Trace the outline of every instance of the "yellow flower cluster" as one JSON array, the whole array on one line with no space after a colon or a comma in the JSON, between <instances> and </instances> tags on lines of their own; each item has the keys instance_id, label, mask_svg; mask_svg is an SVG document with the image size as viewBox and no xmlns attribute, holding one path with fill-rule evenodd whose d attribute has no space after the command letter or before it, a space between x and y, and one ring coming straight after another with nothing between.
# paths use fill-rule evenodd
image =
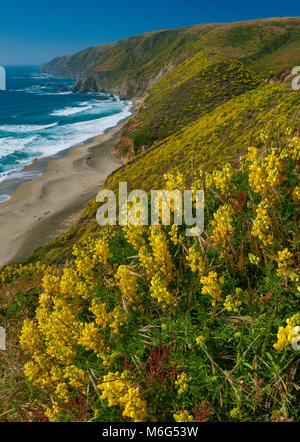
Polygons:
<instances>
[{"instance_id":1,"label":"yellow flower cluster","mask_svg":"<svg viewBox=\"0 0 300 442\"><path fill-rule=\"evenodd\" d=\"M204 294L208 294L211 296L212 300L212 306L216 306L217 302L222 300L221 299L221 295L222 291L221 287L224 283L224 279L223 276L219 278L216 272L214 271L210 271L208 275L209 276L203 276L200 280L203 285L202 289L202 293Z\"/></svg>"},{"instance_id":2,"label":"yellow flower cluster","mask_svg":"<svg viewBox=\"0 0 300 442\"><path fill-rule=\"evenodd\" d=\"M25 350L26 353L30 354L35 352L37 348L41 347L42 345L42 341L41 339L39 330L36 324L33 320L25 319L23 324L22 333L20 337L20 343L21 347Z\"/></svg>"},{"instance_id":3,"label":"yellow flower cluster","mask_svg":"<svg viewBox=\"0 0 300 442\"><path fill-rule=\"evenodd\" d=\"M230 295L226 296L224 304L225 308L229 311L238 312L239 307L243 304L242 303L238 298L242 290L237 288L236 291L236 295Z\"/></svg>"},{"instance_id":4,"label":"yellow flower cluster","mask_svg":"<svg viewBox=\"0 0 300 442\"><path fill-rule=\"evenodd\" d=\"M286 248L284 250L280 251L278 251L278 256L277 260L278 264L278 268L277 272L278 276L283 276L288 273L288 268L292 263L292 258L293 256L291 252Z\"/></svg>"},{"instance_id":5,"label":"yellow flower cluster","mask_svg":"<svg viewBox=\"0 0 300 442\"><path fill-rule=\"evenodd\" d=\"M186 188L186 181L183 175L177 171L176 173L171 172L165 175L164 177L166 190L171 193L173 191L180 191L178 192L173 194L170 200L170 210L173 214L175 206L176 207L180 207L182 200L182 195L184 191ZM162 207L161 203L159 209L160 217L162 217Z\"/></svg>"},{"instance_id":6,"label":"yellow flower cluster","mask_svg":"<svg viewBox=\"0 0 300 442\"><path fill-rule=\"evenodd\" d=\"M265 144L267 143L270 137L269 133L266 131L261 131L260 133L260 137L261 141Z\"/></svg>"},{"instance_id":7,"label":"yellow flower cluster","mask_svg":"<svg viewBox=\"0 0 300 442\"><path fill-rule=\"evenodd\" d=\"M102 392L101 399L108 399L108 407L119 406L122 412L122 416L125 418L127 417L131 419L135 422L143 422L147 414L146 401L142 399L139 387L130 376L127 371L122 372L120 375L118 371L114 373L110 372L103 378L103 382L97 386Z\"/></svg>"},{"instance_id":8,"label":"yellow flower cluster","mask_svg":"<svg viewBox=\"0 0 300 442\"><path fill-rule=\"evenodd\" d=\"M67 267L63 269L63 274L60 279L59 285L60 293L63 295L69 295L73 297L77 297L78 296L77 289L77 285L79 277L78 272L74 269ZM46 284L46 287L49 287L49 280Z\"/></svg>"},{"instance_id":9,"label":"yellow flower cluster","mask_svg":"<svg viewBox=\"0 0 300 442\"><path fill-rule=\"evenodd\" d=\"M287 326L285 327L280 327L277 334L277 342L273 345L276 350L281 350L292 344L295 340L299 341L300 339L300 313L296 313L296 314L286 320Z\"/></svg>"},{"instance_id":10,"label":"yellow flower cluster","mask_svg":"<svg viewBox=\"0 0 300 442\"><path fill-rule=\"evenodd\" d=\"M194 420L194 416L190 414L189 414L187 410L184 410L180 411L175 414L173 414L173 417L176 422L193 422Z\"/></svg>"},{"instance_id":11,"label":"yellow flower cluster","mask_svg":"<svg viewBox=\"0 0 300 442\"><path fill-rule=\"evenodd\" d=\"M88 350L92 350L95 354L100 355L100 353L103 347L103 337L98 327L97 328L94 322L89 322L91 323L85 323L78 339L78 344L82 345L83 346Z\"/></svg>"},{"instance_id":12,"label":"yellow flower cluster","mask_svg":"<svg viewBox=\"0 0 300 442\"><path fill-rule=\"evenodd\" d=\"M286 144L286 147L282 150L281 154L281 158L285 158L289 156L294 160L299 160L300 158L300 140L299 136L296 136L289 138Z\"/></svg>"},{"instance_id":13,"label":"yellow flower cluster","mask_svg":"<svg viewBox=\"0 0 300 442\"><path fill-rule=\"evenodd\" d=\"M69 390L67 384L64 382L60 382L57 386L55 390L55 393L58 399L63 402L68 402L69 398Z\"/></svg>"},{"instance_id":14,"label":"yellow flower cluster","mask_svg":"<svg viewBox=\"0 0 300 442\"><path fill-rule=\"evenodd\" d=\"M230 410L230 417L235 420L239 418L240 412L239 408L237 407Z\"/></svg>"},{"instance_id":15,"label":"yellow flower cluster","mask_svg":"<svg viewBox=\"0 0 300 442\"><path fill-rule=\"evenodd\" d=\"M199 250L197 250L195 244L193 246L189 248L189 253L186 257L186 259L193 273L197 272L198 271L202 276L205 270L205 264L204 259L203 259Z\"/></svg>"},{"instance_id":16,"label":"yellow flower cluster","mask_svg":"<svg viewBox=\"0 0 300 442\"><path fill-rule=\"evenodd\" d=\"M124 265L119 266L119 267L115 277L118 282L118 285L121 291L123 298L128 305L139 301L138 290L137 276L133 272L131 267Z\"/></svg>"},{"instance_id":17,"label":"yellow flower cluster","mask_svg":"<svg viewBox=\"0 0 300 442\"><path fill-rule=\"evenodd\" d=\"M109 246L106 238L105 237L101 237L100 239L95 242L93 258L93 261L97 264L101 263L102 264L106 266L107 266L107 260L111 258L113 256L109 249Z\"/></svg>"},{"instance_id":18,"label":"yellow flower cluster","mask_svg":"<svg viewBox=\"0 0 300 442\"><path fill-rule=\"evenodd\" d=\"M258 159L259 153L258 149L252 146L248 148L248 153L247 151L246 157L247 161L252 162L256 161Z\"/></svg>"},{"instance_id":19,"label":"yellow flower cluster","mask_svg":"<svg viewBox=\"0 0 300 442\"><path fill-rule=\"evenodd\" d=\"M187 376L185 372L183 372L177 375L177 381L176 379L175 384L177 387L177 393L180 395L187 390L188 386L188 384L192 379L192 378Z\"/></svg>"},{"instance_id":20,"label":"yellow flower cluster","mask_svg":"<svg viewBox=\"0 0 300 442\"><path fill-rule=\"evenodd\" d=\"M296 186L293 191L292 195L292 199L296 202L300 201L300 187L298 186Z\"/></svg>"},{"instance_id":21,"label":"yellow flower cluster","mask_svg":"<svg viewBox=\"0 0 300 442\"><path fill-rule=\"evenodd\" d=\"M213 186L213 185L223 194L229 191L231 187L231 183L232 177L234 172L232 166L228 163L220 170L214 170L211 174L207 173L206 176L206 186L209 187Z\"/></svg>"},{"instance_id":22,"label":"yellow flower cluster","mask_svg":"<svg viewBox=\"0 0 300 442\"><path fill-rule=\"evenodd\" d=\"M112 253L110 252L108 242L105 234L98 239L96 240L91 240L87 245L87 247L83 247L79 245L75 244L73 251L74 256L76 257L75 262L78 273L81 277L83 277L86 283L93 283L95 276L92 271L97 268L101 264L107 268L105 269L109 269L108 264L108 259L112 258Z\"/></svg>"},{"instance_id":23,"label":"yellow flower cluster","mask_svg":"<svg viewBox=\"0 0 300 442\"><path fill-rule=\"evenodd\" d=\"M70 365L65 368L64 373L64 378L65 378L69 380L69 385L75 389L76 390L81 390L84 394L87 383L87 376L84 370L78 368L74 365Z\"/></svg>"},{"instance_id":24,"label":"yellow flower cluster","mask_svg":"<svg viewBox=\"0 0 300 442\"><path fill-rule=\"evenodd\" d=\"M57 401L53 401L53 403L52 407L48 407L46 410L45 415L51 421L58 421L58 417L60 410L60 409L59 405Z\"/></svg>"},{"instance_id":25,"label":"yellow flower cluster","mask_svg":"<svg viewBox=\"0 0 300 442\"><path fill-rule=\"evenodd\" d=\"M110 316L107 310L107 306L105 302L101 302L101 298L94 298L90 307L89 306L89 311L90 311L94 314L95 318L95 323L100 327L103 329L107 328L109 324L110 320Z\"/></svg>"},{"instance_id":26,"label":"yellow flower cluster","mask_svg":"<svg viewBox=\"0 0 300 442\"><path fill-rule=\"evenodd\" d=\"M87 383L87 378L84 370L80 369L73 364L71 362L75 355L75 349L77 346L77 332L72 313L67 314L64 305L60 304L61 311L58 312L54 311L50 316L49 322L45 323L45 307L38 306L37 321L29 320L24 321L23 327L20 339L21 346L26 353L31 355L31 360L25 364L24 370L25 374L33 384L55 395L56 399L52 408L47 410L47 416L54 419L55 415L59 413L59 403L68 402L71 389L85 394ZM43 297L45 302L49 294Z\"/></svg>"},{"instance_id":27,"label":"yellow flower cluster","mask_svg":"<svg viewBox=\"0 0 300 442\"><path fill-rule=\"evenodd\" d=\"M154 274L159 270L159 268L153 257L151 253L146 246L140 249L138 254L139 256L139 260L141 265L146 271L148 275L146 276L150 277Z\"/></svg>"},{"instance_id":28,"label":"yellow flower cluster","mask_svg":"<svg viewBox=\"0 0 300 442\"><path fill-rule=\"evenodd\" d=\"M206 339L203 335L199 335L196 339L196 344L200 346L201 348L205 343Z\"/></svg>"},{"instance_id":29,"label":"yellow flower cluster","mask_svg":"<svg viewBox=\"0 0 300 442\"><path fill-rule=\"evenodd\" d=\"M136 225L128 224L123 227L123 230L125 234L125 237L129 243L133 246L135 250L138 250L146 245L145 236L145 235L147 231L145 226L140 224Z\"/></svg>"},{"instance_id":30,"label":"yellow flower cluster","mask_svg":"<svg viewBox=\"0 0 300 442\"><path fill-rule=\"evenodd\" d=\"M174 245L177 245L182 243L184 239L184 236L178 233L179 229L178 225L173 224L171 227L169 234L170 238Z\"/></svg>"},{"instance_id":31,"label":"yellow flower cluster","mask_svg":"<svg viewBox=\"0 0 300 442\"><path fill-rule=\"evenodd\" d=\"M225 205L220 206L218 210L213 214L214 218L211 222L213 229L211 236L214 245L220 247L225 250L228 248L228 240L229 242L234 229L232 224L233 220L232 216L233 212L231 208L228 204L223 204Z\"/></svg>"},{"instance_id":32,"label":"yellow flower cluster","mask_svg":"<svg viewBox=\"0 0 300 442\"><path fill-rule=\"evenodd\" d=\"M76 258L74 268L66 267L61 271L51 267L44 276L42 284L43 291L39 298L39 304L36 310L35 319L24 321L20 339L21 347L31 358L25 366L25 374L33 384L50 393L53 400L53 407L47 411L47 415L54 419L59 412L61 403L66 402L70 399L70 392L75 391L84 393L88 380L85 370L78 367L75 361L79 346L83 346L88 351L93 351L103 362L103 366L109 366L113 359L110 347L105 341L104 330L110 328L117 334L122 325L126 322L127 318L119 299L115 297L115 305L108 310L109 305L98 295L97 289L103 285L114 286L111 276L112 268L107 261L111 256L106 238L102 237L96 240L91 239L85 245L75 247L74 253ZM133 282L126 266L116 276L129 300L128 283L130 283L130 296L134 297ZM82 311L86 306L87 299L89 303L88 310L94 314L94 320L82 323L81 316ZM110 280L103 279L103 274L107 270ZM103 266L101 273L98 266Z\"/></svg>"},{"instance_id":33,"label":"yellow flower cluster","mask_svg":"<svg viewBox=\"0 0 300 442\"><path fill-rule=\"evenodd\" d=\"M174 190L178 190L183 191L186 189L186 182L185 178L183 174L177 171L175 172L170 172L164 175L165 185L166 183L166 189L170 192Z\"/></svg>"},{"instance_id":34,"label":"yellow flower cluster","mask_svg":"<svg viewBox=\"0 0 300 442\"><path fill-rule=\"evenodd\" d=\"M153 256L154 260L157 265L159 270L163 273L167 280L172 279L173 273L173 265L170 252L169 253L168 241L165 233L163 230L161 225L154 225L150 227L150 235L149 240L152 248Z\"/></svg>"},{"instance_id":35,"label":"yellow flower cluster","mask_svg":"<svg viewBox=\"0 0 300 442\"><path fill-rule=\"evenodd\" d=\"M127 317L125 313L123 308L119 305L116 305L113 310L110 314L112 321L109 326L116 334L119 333L120 327L122 327L125 323L127 319Z\"/></svg>"},{"instance_id":36,"label":"yellow flower cluster","mask_svg":"<svg viewBox=\"0 0 300 442\"><path fill-rule=\"evenodd\" d=\"M166 306L171 304L174 300L172 294L168 291L167 287L167 283L160 273L159 272L154 275L154 276L151 281L151 287L150 289L151 297L157 299L158 302L163 304L165 308Z\"/></svg>"},{"instance_id":37,"label":"yellow flower cluster","mask_svg":"<svg viewBox=\"0 0 300 442\"><path fill-rule=\"evenodd\" d=\"M258 265L260 261L260 258L255 255L254 255L250 253L249 252L248 256L250 263L254 265Z\"/></svg>"},{"instance_id":38,"label":"yellow flower cluster","mask_svg":"<svg viewBox=\"0 0 300 442\"><path fill-rule=\"evenodd\" d=\"M48 302L47 296L40 298L40 303L36 311L36 317L39 330L43 337L45 347L44 348L44 352L55 360L63 364L69 364L75 355L77 347L77 340L80 328L80 323L76 320L77 306L72 306L65 300L59 297L52 298L53 306L51 309L50 299Z\"/></svg>"},{"instance_id":39,"label":"yellow flower cluster","mask_svg":"<svg viewBox=\"0 0 300 442\"><path fill-rule=\"evenodd\" d=\"M248 154L247 159L253 161L249 166L249 182L250 186L255 193L259 193L260 192L264 193L268 190L270 186L274 186L278 185L281 171L282 165L279 152L278 152L273 149L269 155L266 155L261 158L257 158L257 150L255 153L252 149Z\"/></svg>"},{"instance_id":40,"label":"yellow flower cluster","mask_svg":"<svg viewBox=\"0 0 300 442\"><path fill-rule=\"evenodd\" d=\"M56 381L58 382L55 389L55 393L57 400L53 401L52 407L47 408L45 414L49 419L53 421L58 420L58 416L61 409L60 404L69 402L71 394L70 386L74 390L86 395L87 382L87 378L86 374L84 370L78 369L75 365L71 365L63 369L53 368L51 372L52 376L51 377L52 384ZM64 380L68 380L68 383L64 381Z\"/></svg>"},{"instance_id":41,"label":"yellow flower cluster","mask_svg":"<svg viewBox=\"0 0 300 442\"><path fill-rule=\"evenodd\" d=\"M263 199L259 204L256 210L256 217L253 223L253 226L251 231L252 235L259 238L265 246L273 244L273 236L271 231L270 233L271 219L268 213L269 204Z\"/></svg>"},{"instance_id":42,"label":"yellow flower cluster","mask_svg":"<svg viewBox=\"0 0 300 442\"><path fill-rule=\"evenodd\" d=\"M34 264L32 263L23 265L22 263L17 265L13 264L5 266L2 270L0 267L0 283L5 284L3 283L8 283L20 278L24 278L35 275L43 274L46 269L46 265L38 261Z\"/></svg>"}]
</instances>

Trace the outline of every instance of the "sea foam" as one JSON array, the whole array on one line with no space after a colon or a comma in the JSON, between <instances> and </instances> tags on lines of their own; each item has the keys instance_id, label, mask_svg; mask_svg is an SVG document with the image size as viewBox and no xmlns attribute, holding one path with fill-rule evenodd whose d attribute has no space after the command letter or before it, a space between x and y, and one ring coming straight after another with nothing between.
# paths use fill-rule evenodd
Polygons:
<instances>
[{"instance_id":1,"label":"sea foam","mask_svg":"<svg viewBox=\"0 0 300 442\"><path fill-rule=\"evenodd\" d=\"M71 107L67 107L63 109L57 110L51 113L50 115L55 116L67 116L76 114L81 113L87 110L92 109L92 105L87 105L89 106Z\"/></svg>"},{"instance_id":2,"label":"sea foam","mask_svg":"<svg viewBox=\"0 0 300 442\"><path fill-rule=\"evenodd\" d=\"M29 133L31 132L42 131L49 128L57 126L57 122L45 125L0 125L0 131L4 132L15 133Z\"/></svg>"}]
</instances>

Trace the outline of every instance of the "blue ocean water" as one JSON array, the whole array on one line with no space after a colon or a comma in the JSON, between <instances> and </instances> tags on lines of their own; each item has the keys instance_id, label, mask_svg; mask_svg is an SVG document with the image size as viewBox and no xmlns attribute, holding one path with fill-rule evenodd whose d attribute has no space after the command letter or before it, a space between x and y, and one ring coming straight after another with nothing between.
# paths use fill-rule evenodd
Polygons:
<instances>
[{"instance_id":1,"label":"blue ocean water","mask_svg":"<svg viewBox=\"0 0 300 442\"><path fill-rule=\"evenodd\" d=\"M69 90L76 80L55 78L47 74L41 74L38 67L18 67L6 67L7 83L7 91L0 91L0 181L14 178L20 175L20 170L38 158L51 156L72 146L77 145L94 136L101 134L107 129L114 126L120 121L130 115L131 102L121 101L116 97L111 97L107 100L101 100L102 94L89 93L83 94L73 93ZM9 198L0 194L0 201Z\"/></svg>"}]
</instances>

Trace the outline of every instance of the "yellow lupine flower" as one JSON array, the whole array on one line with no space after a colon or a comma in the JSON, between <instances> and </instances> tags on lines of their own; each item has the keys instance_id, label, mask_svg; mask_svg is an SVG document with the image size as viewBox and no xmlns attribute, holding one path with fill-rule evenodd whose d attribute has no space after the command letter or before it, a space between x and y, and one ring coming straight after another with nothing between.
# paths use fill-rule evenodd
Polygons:
<instances>
[{"instance_id":1,"label":"yellow lupine flower","mask_svg":"<svg viewBox=\"0 0 300 442\"><path fill-rule=\"evenodd\" d=\"M184 410L179 412L178 412L175 414L173 414L173 417L176 422L193 422L194 420L194 419L193 415L189 414L188 411Z\"/></svg>"},{"instance_id":2,"label":"yellow lupine flower","mask_svg":"<svg viewBox=\"0 0 300 442\"><path fill-rule=\"evenodd\" d=\"M193 245L193 246L189 248L189 253L186 257L186 259L193 273L197 272L198 271L201 275L204 273L205 269L205 263L200 252L200 251L197 250L195 245Z\"/></svg>"},{"instance_id":3,"label":"yellow lupine flower","mask_svg":"<svg viewBox=\"0 0 300 442\"><path fill-rule=\"evenodd\" d=\"M228 311L230 311L237 312L242 303L241 301L234 296L232 295L228 295L225 300L224 305Z\"/></svg>"},{"instance_id":4,"label":"yellow lupine flower","mask_svg":"<svg viewBox=\"0 0 300 442\"><path fill-rule=\"evenodd\" d=\"M218 278L218 274L214 271L210 271L212 272L209 272L208 276L203 276L200 280L203 285L202 289L202 293L205 294L209 294L212 298L212 306L216 306L217 302L222 300L221 299L221 295L222 291L221 286L223 285L224 281L223 277Z\"/></svg>"},{"instance_id":5,"label":"yellow lupine flower","mask_svg":"<svg viewBox=\"0 0 300 442\"><path fill-rule=\"evenodd\" d=\"M287 319L286 322L287 323L286 327L280 327L277 334L277 342L273 345L276 350L282 350L293 343L294 342L296 338L300 337L300 313L298 313Z\"/></svg>"},{"instance_id":6,"label":"yellow lupine flower","mask_svg":"<svg viewBox=\"0 0 300 442\"><path fill-rule=\"evenodd\" d=\"M151 286L150 290L151 294L151 297L156 298L158 302L164 304L164 306L171 304L173 302L173 298L172 294L168 291L167 287L167 283L162 277L160 273L158 273L152 278L151 282Z\"/></svg>"},{"instance_id":7,"label":"yellow lupine flower","mask_svg":"<svg viewBox=\"0 0 300 442\"><path fill-rule=\"evenodd\" d=\"M20 339L20 344L23 350L27 353L35 353L36 350L42 345L42 341L39 330L37 325L33 320L25 319L23 325L21 332Z\"/></svg>"},{"instance_id":8,"label":"yellow lupine flower","mask_svg":"<svg viewBox=\"0 0 300 442\"><path fill-rule=\"evenodd\" d=\"M183 372L177 375L177 381L176 379L175 384L177 387L177 391L180 396L184 391L186 391L188 387L188 383L192 380L192 378L187 376L185 372Z\"/></svg>"},{"instance_id":9,"label":"yellow lupine flower","mask_svg":"<svg viewBox=\"0 0 300 442\"><path fill-rule=\"evenodd\" d=\"M284 250L280 251L278 251L277 264L278 262L278 268L277 272L278 276L283 276L283 275L288 273L288 267L292 264L292 260L293 256L291 252L286 248Z\"/></svg>"},{"instance_id":10,"label":"yellow lupine flower","mask_svg":"<svg viewBox=\"0 0 300 442\"><path fill-rule=\"evenodd\" d=\"M259 204L256 210L256 217L253 223L253 226L251 232L253 236L257 236L262 242L265 246L273 244L273 236L270 228L271 226L271 219L268 214L268 210L269 204L263 199Z\"/></svg>"},{"instance_id":11,"label":"yellow lupine flower","mask_svg":"<svg viewBox=\"0 0 300 442\"><path fill-rule=\"evenodd\" d=\"M79 338L78 339L78 344L82 345L83 346L87 349L89 350L93 350L96 354L100 351L103 345L102 340L102 335L97 327L96 327L94 322L92 322L88 323L82 324L82 330Z\"/></svg>"},{"instance_id":12,"label":"yellow lupine flower","mask_svg":"<svg viewBox=\"0 0 300 442\"><path fill-rule=\"evenodd\" d=\"M133 270L131 267L124 265L119 266L119 267L115 277L122 293L122 296L127 303L130 304L139 301L138 290L137 276L133 274Z\"/></svg>"},{"instance_id":13,"label":"yellow lupine flower","mask_svg":"<svg viewBox=\"0 0 300 442\"><path fill-rule=\"evenodd\" d=\"M162 225L154 225L149 228L150 236L149 241L150 239L150 244L152 248L154 260L158 266L159 270L163 273L168 280L172 278L173 270L173 265L170 252L169 253L168 241L165 233L162 229Z\"/></svg>"},{"instance_id":14,"label":"yellow lupine flower","mask_svg":"<svg viewBox=\"0 0 300 442\"><path fill-rule=\"evenodd\" d=\"M130 244L134 247L134 249L138 251L138 250L146 245L145 236L145 235L147 231L145 226L138 224L139 225L134 225L128 224L123 227L123 230L125 234L125 237Z\"/></svg>"},{"instance_id":15,"label":"yellow lupine flower","mask_svg":"<svg viewBox=\"0 0 300 442\"><path fill-rule=\"evenodd\" d=\"M251 264L258 265L260 261L260 258L250 253L248 255L249 260Z\"/></svg>"},{"instance_id":16,"label":"yellow lupine flower","mask_svg":"<svg viewBox=\"0 0 300 442\"><path fill-rule=\"evenodd\" d=\"M214 219L210 222L213 228L212 235L211 233L213 243L215 246L219 246L225 250L228 248L227 244L231 237L234 230L232 223L233 221L232 214L233 216L233 212L228 204L223 204L225 205L220 206L218 210L213 214Z\"/></svg>"},{"instance_id":17,"label":"yellow lupine flower","mask_svg":"<svg viewBox=\"0 0 300 442\"><path fill-rule=\"evenodd\" d=\"M118 371L114 373L111 372L103 377L103 382L97 386L102 392L101 399L107 399L109 407L118 405L120 408L124 417L129 417L135 422L143 421L145 419L147 412L146 402L141 396L139 387L130 376L128 372L124 371L120 375Z\"/></svg>"},{"instance_id":18,"label":"yellow lupine flower","mask_svg":"<svg viewBox=\"0 0 300 442\"><path fill-rule=\"evenodd\" d=\"M169 233L170 238L174 245L177 245L182 243L184 239L184 236L179 234L178 233L178 229L179 231L178 225L173 224Z\"/></svg>"},{"instance_id":19,"label":"yellow lupine flower","mask_svg":"<svg viewBox=\"0 0 300 442\"><path fill-rule=\"evenodd\" d=\"M64 373L64 378L68 380L69 385L73 387L73 388L82 392L83 393L85 393L86 387L88 380L87 376L84 370L78 368L74 365L70 365L65 368Z\"/></svg>"}]
</instances>

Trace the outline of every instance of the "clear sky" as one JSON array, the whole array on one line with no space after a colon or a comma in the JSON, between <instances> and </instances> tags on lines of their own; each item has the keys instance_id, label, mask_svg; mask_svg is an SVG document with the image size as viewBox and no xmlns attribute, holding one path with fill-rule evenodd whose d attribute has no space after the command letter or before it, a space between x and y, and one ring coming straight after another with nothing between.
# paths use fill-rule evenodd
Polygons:
<instances>
[{"instance_id":1,"label":"clear sky","mask_svg":"<svg viewBox=\"0 0 300 442\"><path fill-rule=\"evenodd\" d=\"M253 0L249 1L239 0L131 0L43 0L3 0L0 5L0 64L6 65L27 64L41 64L57 56L76 52L87 47L114 41L151 30L181 27L195 24L213 22L227 22L259 18L282 16L300 16L300 0Z\"/></svg>"}]
</instances>

